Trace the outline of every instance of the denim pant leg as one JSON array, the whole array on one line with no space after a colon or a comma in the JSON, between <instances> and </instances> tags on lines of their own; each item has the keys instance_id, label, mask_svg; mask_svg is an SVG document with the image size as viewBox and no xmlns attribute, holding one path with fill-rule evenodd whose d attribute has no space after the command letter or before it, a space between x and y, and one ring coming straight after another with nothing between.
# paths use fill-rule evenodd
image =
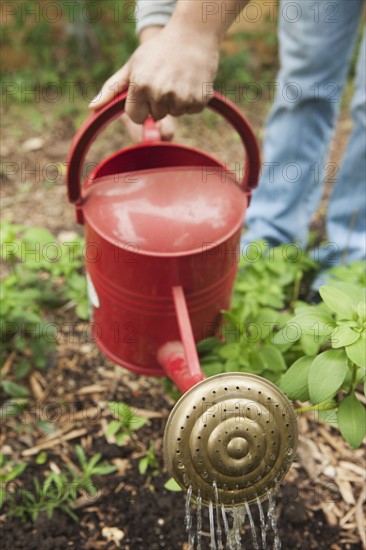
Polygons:
<instances>
[{"instance_id":1,"label":"denim pant leg","mask_svg":"<svg viewBox=\"0 0 366 550\"><path fill-rule=\"evenodd\" d=\"M357 69L355 81L355 91L352 103L353 128L342 164L334 185L332 194L329 203L327 219L327 229L329 245L320 251L319 260L329 266L357 260L364 260L366 256L366 28L364 32L357 63Z\"/></svg>"},{"instance_id":2,"label":"denim pant leg","mask_svg":"<svg viewBox=\"0 0 366 550\"><path fill-rule=\"evenodd\" d=\"M305 247L307 239L309 223L321 197L323 179L326 174L326 160L341 97L356 39L358 26L363 6L363 0L326 0L294 2L290 0L281 0L279 21L280 69L277 79L277 95L266 126L264 146L264 164L258 188L254 193L246 221L249 229L242 239L245 244L257 239L264 239L273 244L296 241Z\"/></svg>"}]
</instances>

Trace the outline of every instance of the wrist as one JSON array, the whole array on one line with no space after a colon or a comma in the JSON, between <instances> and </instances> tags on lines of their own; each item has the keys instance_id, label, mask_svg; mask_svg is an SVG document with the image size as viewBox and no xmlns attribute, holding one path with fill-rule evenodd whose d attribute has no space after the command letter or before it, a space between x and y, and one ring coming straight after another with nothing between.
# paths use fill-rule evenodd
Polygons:
<instances>
[{"instance_id":1,"label":"wrist","mask_svg":"<svg viewBox=\"0 0 366 550\"><path fill-rule=\"evenodd\" d=\"M139 36L140 43L143 43L149 40L159 34L164 27L159 25L152 25L154 26L149 26L145 27L140 31Z\"/></svg>"},{"instance_id":2,"label":"wrist","mask_svg":"<svg viewBox=\"0 0 366 550\"><path fill-rule=\"evenodd\" d=\"M189 14L186 13L186 7L184 6L179 9L179 4L168 25L174 26L178 35L186 35L192 37L193 40L205 41L209 41L215 44L219 47L222 38L221 25L215 24L215 22L211 22L208 24L203 21L201 15Z\"/></svg>"}]
</instances>

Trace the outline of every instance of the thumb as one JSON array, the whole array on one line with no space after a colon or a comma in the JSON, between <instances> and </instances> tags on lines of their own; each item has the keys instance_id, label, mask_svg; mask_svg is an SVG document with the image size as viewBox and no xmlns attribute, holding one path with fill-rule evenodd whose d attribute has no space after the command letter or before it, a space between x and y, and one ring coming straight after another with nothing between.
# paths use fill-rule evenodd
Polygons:
<instances>
[{"instance_id":1,"label":"thumb","mask_svg":"<svg viewBox=\"0 0 366 550\"><path fill-rule=\"evenodd\" d=\"M160 120L156 123L158 127L161 137L162 141L170 141L174 138L175 130L175 123L174 119L171 115L167 115L167 116Z\"/></svg>"},{"instance_id":2,"label":"thumb","mask_svg":"<svg viewBox=\"0 0 366 550\"><path fill-rule=\"evenodd\" d=\"M92 110L97 111L105 105L114 98L127 89L129 85L130 71L130 61L129 61L106 81L101 90L97 95L90 103L88 107Z\"/></svg>"}]
</instances>

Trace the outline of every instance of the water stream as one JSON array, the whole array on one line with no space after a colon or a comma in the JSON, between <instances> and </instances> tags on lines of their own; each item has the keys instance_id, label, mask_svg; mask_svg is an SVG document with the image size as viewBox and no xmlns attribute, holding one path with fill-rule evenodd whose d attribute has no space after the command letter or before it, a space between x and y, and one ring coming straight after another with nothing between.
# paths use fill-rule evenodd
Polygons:
<instances>
[{"instance_id":1,"label":"water stream","mask_svg":"<svg viewBox=\"0 0 366 550\"><path fill-rule=\"evenodd\" d=\"M245 549L251 536L252 547L255 550L281 550L281 546L275 512L275 490L269 491L267 495L267 503L266 508L258 497L255 502L250 504L246 502L241 506L226 508L221 504L216 484L214 482L213 487L215 496L214 501L209 502L207 519L207 508L202 505L202 498L200 493L196 496L192 495L192 486L187 490L185 509L185 527L188 539L188 550L203 550L207 547L211 550L240 550ZM251 506L257 507L259 517L259 525L256 526L253 518ZM196 521L193 520L194 511L196 515ZM205 519L207 520L207 528L204 524ZM271 538L272 542L267 539Z\"/></svg>"}]
</instances>

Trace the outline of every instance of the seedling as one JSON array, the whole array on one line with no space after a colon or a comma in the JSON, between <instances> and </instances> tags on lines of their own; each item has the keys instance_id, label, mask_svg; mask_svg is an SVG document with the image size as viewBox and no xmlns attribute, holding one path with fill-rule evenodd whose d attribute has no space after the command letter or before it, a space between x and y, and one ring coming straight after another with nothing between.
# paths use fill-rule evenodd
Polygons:
<instances>
[{"instance_id":1,"label":"seedling","mask_svg":"<svg viewBox=\"0 0 366 550\"><path fill-rule=\"evenodd\" d=\"M169 478L169 480L164 484L164 488L172 492L181 492L182 490L182 489L179 485L174 478Z\"/></svg>"},{"instance_id":2,"label":"seedling","mask_svg":"<svg viewBox=\"0 0 366 550\"><path fill-rule=\"evenodd\" d=\"M23 473L28 464L21 462L17 464L7 459L3 453L0 453L0 509L1 509L6 499L7 495L7 484L12 481L19 477Z\"/></svg>"},{"instance_id":3,"label":"seedling","mask_svg":"<svg viewBox=\"0 0 366 550\"><path fill-rule=\"evenodd\" d=\"M73 520L77 521L78 519L72 508L72 502L75 500L77 492L77 486L69 481L65 473L58 474L50 472L42 484L35 477L33 481L33 490L22 489L17 493L9 498L9 508L7 512L8 516L15 516L20 518L24 523L29 517L34 523L41 512L45 512L48 518L52 518L56 509L60 509L69 515Z\"/></svg>"},{"instance_id":4,"label":"seedling","mask_svg":"<svg viewBox=\"0 0 366 550\"><path fill-rule=\"evenodd\" d=\"M102 454L98 453L88 460L81 446L77 445L75 449L80 466L80 471L67 465L68 471L62 471L58 473L49 472L42 484L36 477L33 481L33 490L26 489L22 489L10 496L7 500L8 508L7 515L19 517L22 521L26 521L30 517L32 521L35 521L41 512L45 512L50 519L52 517L56 509L60 509L69 515L73 520L77 521L78 519L73 509L73 504L79 494L85 496L85 491L90 495L94 495L98 492L94 482L94 476L107 475L116 471L116 467L105 463L100 463Z\"/></svg>"},{"instance_id":5,"label":"seedling","mask_svg":"<svg viewBox=\"0 0 366 550\"><path fill-rule=\"evenodd\" d=\"M101 453L96 453L88 462L88 460L83 449L80 445L76 445L75 450L81 469L81 473L74 470L76 469L69 466L69 469L73 479L73 482L77 484L78 492L82 489L93 495L97 494L97 489L92 478L95 476L107 475L116 471L116 467L105 463L101 463Z\"/></svg>"},{"instance_id":6,"label":"seedling","mask_svg":"<svg viewBox=\"0 0 366 550\"><path fill-rule=\"evenodd\" d=\"M113 414L117 419L111 421L107 426L106 437L109 442L113 438L118 445L122 445L128 437L136 444L136 439L134 432L143 426L147 423L147 419L139 415L128 405L122 402L109 402L108 407Z\"/></svg>"},{"instance_id":7,"label":"seedling","mask_svg":"<svg viewBox=\"0 0 366 550\"><path fill-rule=\"evenodd\" d=\"M156 473L158 469L158 462L154 452L154 446L153 442L150 442L149 448L147 451L145 456L140 459L138 467L139 467L139 473L142 475L146 474L147 470L150 469L152 470L152 475L156 474Z\"/></svg>"}]
</instances>

